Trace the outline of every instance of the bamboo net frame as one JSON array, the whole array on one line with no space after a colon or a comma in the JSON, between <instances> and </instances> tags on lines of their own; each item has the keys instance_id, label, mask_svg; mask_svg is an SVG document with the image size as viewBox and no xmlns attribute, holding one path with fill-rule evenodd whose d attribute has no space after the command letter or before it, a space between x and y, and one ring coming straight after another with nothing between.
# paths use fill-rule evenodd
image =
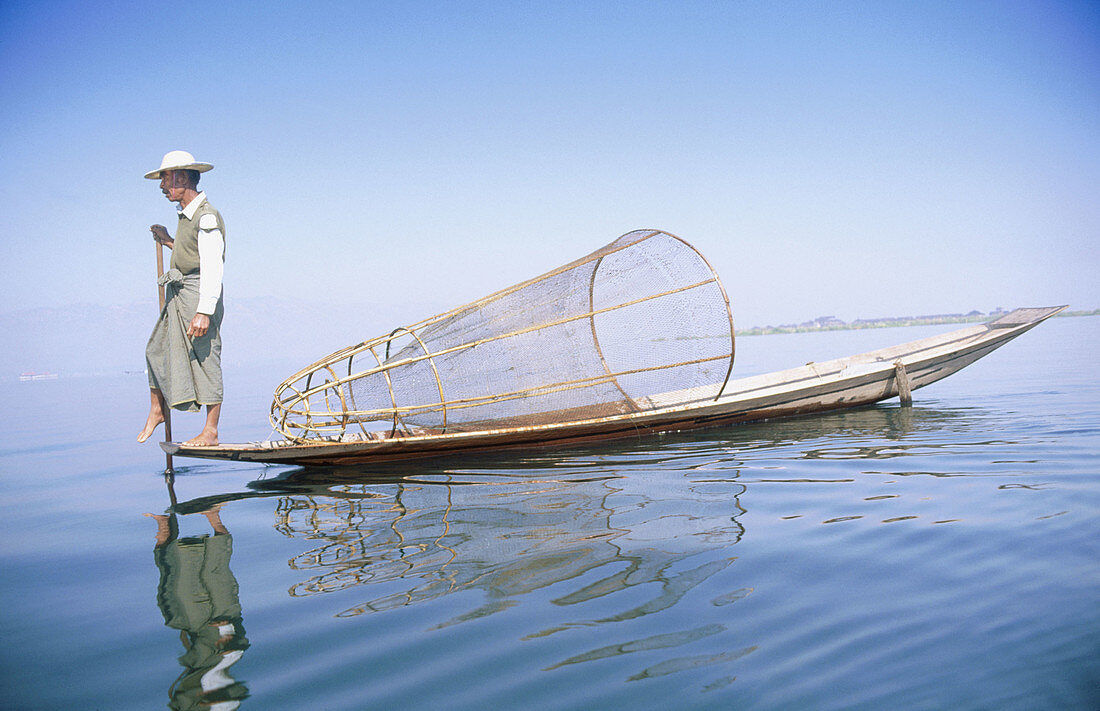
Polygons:
<instances>
[{"instance_id":1,"label":"bamboo net frame","mask_svg":"<svg viewBox=\"0 0 1100 711\"><path fill-rule=\"evenodd\" d=\"M276 388L270 416L273 427L291 442L350 441L463 431L526 427L652 410L650 396L658 394L666 407L671 393L680 393L684 403L719 398L731 374L734 355L734 330L728 297L716 273L702 255L683 239L659 230L638 230L627 234L583 258L460 307L340 350L292 375Z\"/></svg>"}]
</instances>

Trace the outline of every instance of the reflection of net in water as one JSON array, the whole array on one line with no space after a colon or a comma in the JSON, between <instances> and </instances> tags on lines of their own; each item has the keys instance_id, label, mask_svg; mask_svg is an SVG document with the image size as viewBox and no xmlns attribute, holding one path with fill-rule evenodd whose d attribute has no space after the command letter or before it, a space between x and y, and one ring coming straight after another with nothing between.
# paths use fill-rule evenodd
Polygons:
<instances>
[{"instance_id":1,"label":"reflection of net in water","mask_svg":"<svg viewBox=\"0 0 1100 711\"><path fill-rule=\"evenodd\" d=\"M272 425L286 437L298 441L331 437L372 439L418 432L440 432L520 427L638 412L656 407L649 396L661 394L661 406L717 398L729 376L733 360L733 330L728 301L717 276L698 252L677 237L653 229L631 232L590 255L541 276L414 325L340 351L298 373L277 388L272 408Z\"/></svg>"},{"instance_id":2,"label":"reflection of net in water","mask_svg":"<svg viewBox=\"0 0 1100 711\"><path fill-rule=\"evenodd\" d=\"M292 587L289 594L296 597L335 592L353 587L409 579L410 589L366 603L340 614L346 616L403 606L435 598L470 586L491 588L499 594L522 592L575 576L615 554L601 540L625 533L608 529L607 514L597 500L576 500L570 494L571 486L552 482L537 482L532 486L520 485L520 491L491 493L492 501L478 501L472 506L453 511L448 487L401 487L390 497L377 500L286 497L279 500L277 529L287 535L321 542L290 560L290 568L311 573L311 577ZM444 501L436 500L440 493L447 493Z\"/></svg>"},{"instance_id":3,"label":"reflection of net in water","mask_svg":"<svg viewBox=\"0 0 1100 711\"><path fill-rule=\"evenodd\" d=\"M660 501L648 499L646 482L605 482L538 479L497 484L399 485L390 490L353 485L340 492L341 499L327 496L287 496L279 499L276 528L286 535L309 542L309 548L288 561L292 569L308 576L288 590L294 598L359 589L370 598L340 612L337 617L349 617L431 601L461 590L482 589L489 598L485 604L443 625L503 610L515 604L515 597L571 580L586 580L586 584L565 591L554 601L566 606L656 583L641 607L633 596L620 616L625 619L671 607L702 581L729 565L731 557L715 554L739 542L743 531L736 518L743 510L737 501L743 486L722 480L703 487L709 494L700 499L700 483L685 479L670 490L665 480ZM688 505L693 515L682 515Z\"/></svg>"}]
</instances>

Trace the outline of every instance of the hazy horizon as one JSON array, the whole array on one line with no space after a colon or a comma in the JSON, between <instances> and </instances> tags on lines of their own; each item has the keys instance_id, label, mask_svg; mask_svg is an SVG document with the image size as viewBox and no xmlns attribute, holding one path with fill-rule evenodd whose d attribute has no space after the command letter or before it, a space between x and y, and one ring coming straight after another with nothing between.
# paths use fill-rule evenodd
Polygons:
<instances>
[{"instance_id":1,"label":"hazy horizon","mask_svg":"<svg viewBox=\"0 0 1100 711\"><path fill-rule=\"evenodd\" d=\"M398 326L405 326L446 310L425 302L394 305L371 303L342 303L325 310L324 305L281 297L229 297L226 303L231 315L222 332L226 343L223 358L228 369L254 363L299 367L359 341L381 336ZM156 303L151 300L109 305L82 302L64 307L34 307L0 312L0 327L22 347L0 351L0 380L31 372L99 374L141 371L144 367L144 346L156 316ZM861 317L868 320L967 313L976 309L987 315L1000 306L1007 310L1025 306L1052 306L1057 304L1001 304L959 309L941 314L883 314ZM784 323L751 324L740 321L734 309L734 323L738 331L798 324L833 315L820 313ZM1070 305L1070 310L1094 310L1091 306ZM113 348L101 347L106 333ZM890 338L883 336L881 346L893 344ZM330 318L318 319L316 314L325 311Z\"/></svg>"}]
</instances>

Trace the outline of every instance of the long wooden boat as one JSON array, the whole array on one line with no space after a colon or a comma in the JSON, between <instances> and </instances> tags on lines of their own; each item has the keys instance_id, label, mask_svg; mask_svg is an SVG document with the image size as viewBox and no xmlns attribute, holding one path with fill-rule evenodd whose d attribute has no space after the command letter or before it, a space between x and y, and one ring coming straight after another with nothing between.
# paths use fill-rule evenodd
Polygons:
<instances>
[{"instance_id":1,"label":"long wooden boat","mask_svg":"<svg viewBox=\"0 0 1100 711\"><path fill-rule=\"evenodd\" d=\"M717 396L710 385L649 395L642 410L521 426L443 431L429 429L347 433L307 440L289 438L263 442L202 447L169 442L161 444L167 453L177 456L297 465L337 465L387 461L470 452L570 444L764 420L861 406L897 397L906 405L913 391L951 375L1065 309L1065 307L1020 308L989 322L867 353L741 379L726 380Z\"/></svg>"}]
</instances>

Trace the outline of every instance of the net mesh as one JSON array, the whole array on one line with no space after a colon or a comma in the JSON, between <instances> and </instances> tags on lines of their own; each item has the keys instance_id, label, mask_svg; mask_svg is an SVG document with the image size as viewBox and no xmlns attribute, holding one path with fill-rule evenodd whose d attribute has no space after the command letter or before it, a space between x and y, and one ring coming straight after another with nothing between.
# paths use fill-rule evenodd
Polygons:
<instances>
[{"instance_id":1,"label":"net mesh","mask_svg":"<svg viewBox=\"0 0 1100 711\"><path fill-rule=\"evenodd\" d=\"M336 353L292 376L276 389L271 416L273 427L289 440L385 438L412 434L526 427L624 414L718 397L729 376L734 354L733 327L728 301L717 275L695 249L679 238L655 229L629 233L582 259L469 304Z\"/></svg>"}]
</instances>

